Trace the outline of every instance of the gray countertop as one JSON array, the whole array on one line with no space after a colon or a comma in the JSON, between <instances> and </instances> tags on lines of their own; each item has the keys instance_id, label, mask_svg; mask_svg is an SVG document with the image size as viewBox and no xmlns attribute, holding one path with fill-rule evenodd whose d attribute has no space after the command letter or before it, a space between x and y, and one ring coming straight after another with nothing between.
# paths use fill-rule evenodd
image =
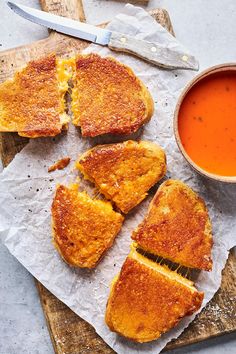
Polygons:
<instances>
[{"instance_id":1,"label":"gray countertop","mask_svg":"<svg viewBox=\"0 0 236 354\"><path fill-rule=\"evenodd\" d=\"M53 354L53 350L40 304L33 278L16 259L12 257L4 246L0 245L0 354ZM149 2L148 8L162 7L168 9L177 38L200 60L200 69L223 62L236 62L236 0L166 0L160 1L154 0ZM47 36L46 29L28 22L11 12L6 5L4 0L0 0L0 50L18 46ZM236 332L171 352L178 354L190 354L194 353L209 354L236 353ZM94 0L84 0L85 13L88 22L95 24L110 20L125 4L118 1ZM32 6L39 6L37 0L19 0L20 3Z\"/></svg>"}]
</instances>

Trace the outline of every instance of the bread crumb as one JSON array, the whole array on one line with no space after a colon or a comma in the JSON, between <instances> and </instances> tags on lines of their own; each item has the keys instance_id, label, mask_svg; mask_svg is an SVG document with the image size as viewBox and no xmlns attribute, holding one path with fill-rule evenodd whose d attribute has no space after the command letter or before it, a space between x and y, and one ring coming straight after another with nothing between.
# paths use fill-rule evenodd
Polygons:
<instances>
[{"instance_id":1,"label":"bread crumb","mask_svg":"<svg viewBox=\"0 0 236 354\"><path fill-rule=\"evenodd\" d=\"M70 162L70 157L65 157L59 160L54 164L48 168L48 171L49 173L54 171L57 170L61 170L68 166L68 165Z\"/></svg>"}]
</instances>

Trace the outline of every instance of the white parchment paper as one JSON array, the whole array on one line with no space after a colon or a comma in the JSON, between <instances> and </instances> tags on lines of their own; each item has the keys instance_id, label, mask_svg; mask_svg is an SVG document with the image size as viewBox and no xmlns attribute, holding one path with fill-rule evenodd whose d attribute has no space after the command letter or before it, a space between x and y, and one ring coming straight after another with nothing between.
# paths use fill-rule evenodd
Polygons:
<instances>
[{"instance_id":1,"label":"white parchment paper","mask_svg":"<svg viewBox=\"0 0 236 354\"><path fill-rule=\"evenodd\" d=\"M67 134L53 138L32 140L15 158L11 164L1 173L0 196L0 234L3 242L14 256L47 288L76 313L94 326L97 332L116 352L126 354L143 353L156 354L173 338L177 337L195 316L188 317L181 321L177 327L156 341L146 344L135 344L109 331L104 322L105 307L109 292L109 285L113 277L117 274L129 251L130 237L132 231L142 219L147 210L151 197L148 198L128 216L119 235L116 239L115 244L95 270L73 269L63 262L51 243L50 208L56 184L72 182L76 177L78 172L73 171L73 164L78 155L99 141L101 144L102 139L83 139L76 128L71 125ZM220 285L221 273L228 255L228 250L236 244L236 187L219 183L204 179L192 171L179 152L173 136L172 122L175 103L183 87L193 76L194 72L161 70L138 59L124 54L118 54L92 44L87 51L93 51L103 55L112 55L131 67L149 88L156 104L154 116L142 131L141 138L159 143L166 151L168 162L168 177L180 179L192 187L205 199L213 224L214 240L213 255L214 267L211 273L202 271L195 285L205 293L203 307L210 300ZM127 4L123 13L117 16L108 28L132 35L148 40L159 42L176 49L181 48L180 44L149 15L142 9ZM66 169L49 174L46 168L64 156L71 156L72 162Z\"/></svg>"}]
</instances>

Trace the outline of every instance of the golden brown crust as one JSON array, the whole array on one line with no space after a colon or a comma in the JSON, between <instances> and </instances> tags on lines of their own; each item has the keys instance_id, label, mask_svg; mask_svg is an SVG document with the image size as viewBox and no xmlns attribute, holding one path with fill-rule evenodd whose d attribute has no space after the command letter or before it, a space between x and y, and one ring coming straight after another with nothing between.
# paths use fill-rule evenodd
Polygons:
<instances>
[{"instance_id":1,"label":"golden brown crust","mask_svg":"<svg viewBox=\"0 0 236 354\"><path fill-rule=\"evenodd\" d=\"M163 149L158 145L150 142L142 141L138 142L134 141L127 141L122 143L96 146L96 147L87 151L81 156L76 165L79 170L83 173L85 177L94 182L101 192L109 199L113 201L122 212L127 213L145 198L148 190L164 176L166 172L166 158Z\"/></svg>"},{"instance_id":2,"label":"golden brown crust","mask_svg":"<svg viewBox=\"0 0 236 354\"><path fill-rule=\"evenodd\" d=\"M56 162L48 168L48 171L49 173L54 171L57 170L61 170L68 166L68 165L70 162L70 157L65 157L61 159Z\"/></svg>"},{"instance_id":3,"label":"golden brown crust","mask_svg":"<svg viewBox=\"0 0 236 354\"><path fill-rule=\"evenodd\" d=\"M142 249L154 254L171 260L172 261L188 267L201 269L210 271L212 268L211 250L212 248L212 234L211 225L207 209L203 200L185 184L180 181L174 180L168 180L161 185L151 203L147 214L143 221L133 233L132 237Z\"/></svg>"},{"instance_id":4,"label":"golden brown crust","mask_svg":"<svg viewBox=\"0 0 236 354\"><path fill-rule=\"evenodd\" d=\"M33 138L43 136L54 136L60 133L64 124L68 122L68 118L61 110L61 99L65 100L61 95L57 78L57 61L55 55L51 55L41 59L29 62L27 66L21 71L16 73L13 79L8 80L0 85L0 131L13 132L17 132L22 136ZM61 121L61 114L64 116L65 123Z\"/></svg>"},{"instance_id":5,"label":"golden brown crust","mask_svg":"<svg viewBox=\"0 0 236 354\"><path fill-rule=\"evenodd\" d=\"M114 58L110 57L103 58L96 54L88 54L86 55L79 55L76 60L76 73L74 77L74 87L72 91L72 110L74 114L73 124L81 127L82 135L91 137L108 133L117 134L130 134L138 130L144 124L149 121L153 113L153 101L150 94L147 89L140 80L136 77L131 69L115 60Z\"/></svg>"},{"instance_id":6,"label":"golden brown crust","mask_svg":"<svg viewBox=\"0 0 236 354\"><path fill-rule=\"evenodd\" d=\"M54 244L65 261L70 265L85 268L94 268L108 248L110 248L116 235L117 235L121 227L123 220L122 215L114 211L110 203L100 200L93 200L84 192L78 192L78 186L74 185L69 188L59 184L52 205L52 216L53 236Z\"/></svg>"},{"instance_id":7,"label":"golden brown crust","mask_svg":"<svg viewBox=\"0 0 236 354\"><path fill-rule=\"evenodd\" d=\"M136 342L148 342L156 339L176 325L184 316L189 315L196 311L200 308L203 298L203 293L199 292L192 286L186 286L174 278L172 280L172 273L175 278L176 273L168 270L160 265L164 273L155 270L155 262L152 262L152 267L146 265L131 256L128 256L117 279L113 284L108 301L105 320L110 329Z\"/></svg>"}]
</instances>

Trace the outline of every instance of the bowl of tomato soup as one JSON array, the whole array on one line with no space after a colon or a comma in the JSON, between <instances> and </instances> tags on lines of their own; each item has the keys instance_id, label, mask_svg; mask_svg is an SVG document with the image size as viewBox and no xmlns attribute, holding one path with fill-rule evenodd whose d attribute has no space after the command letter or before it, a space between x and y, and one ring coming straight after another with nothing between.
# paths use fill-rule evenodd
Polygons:
<instances>
[{"instance_id":1,"label":"bowl of tomato soup","mask_svg":"<svg viewBox=\"0 0 236 354\"><path fill-rule=\"evenodd\" d=\"M176 140L180 150L185 158L195 170L208 177L216 180L225 182L236 183L236 63L216 66L206 70L192 80L181 95L176 106L174 118L174 131Z\"/></svg>"}]
</instances>

